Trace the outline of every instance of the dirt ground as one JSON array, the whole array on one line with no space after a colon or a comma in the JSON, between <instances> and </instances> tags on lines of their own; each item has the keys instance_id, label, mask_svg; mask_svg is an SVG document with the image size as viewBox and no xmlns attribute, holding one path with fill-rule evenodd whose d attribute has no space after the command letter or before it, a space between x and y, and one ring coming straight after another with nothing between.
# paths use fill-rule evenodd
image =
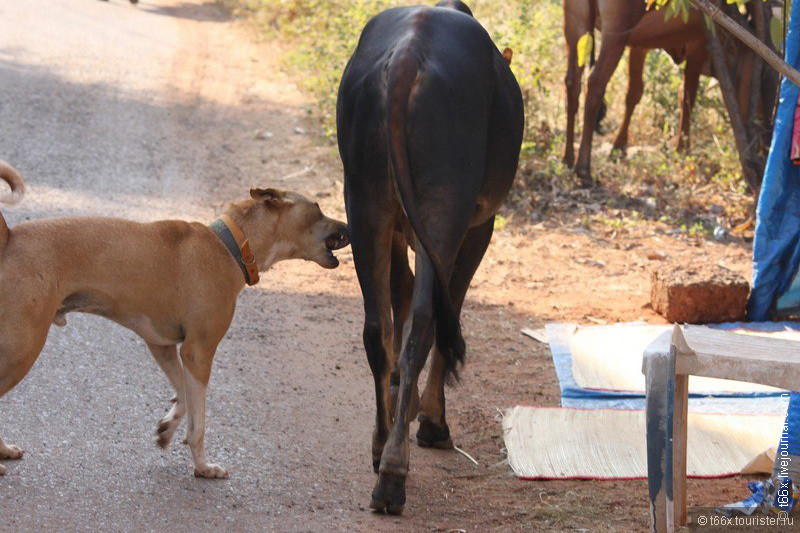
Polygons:
<instances>
[{"instance_id":1,"label":"dirt ground","mask_svg":"<svg viewBox=\"0 0 800 533\"><path fill-rule=\"evenodd\" d=\"M367 508L374 478L369 458L372 416L371 378L360 340L363 314L351 254L339 254L343 265L332 273L301 262L279 264L242 295L234 324L222 345L209 394L209 455L233 463L231 480L214 483L192 479L186 451L159 453L139 425L151 431L170 397L162 379L155 408L139 395L139 378L121 389L107 390L95 368L38 365L25 382L0 403L5 413L34 409L49 376L69 370L94 385L92 399L107 406L124 400L135 423L113 418L115 434L100 437L101 426L81 426L94 454L127 439L131 446L100 462L84 456L61 477L35 465L51 460L43 439L60 442L82 418L82 387L69 383L59 392L65 405L57 425L43 426L40 415L2 417L4 434L22 435L30 452L21 463L9 463L0 515L15 517L1 529L39 528L157 530L179 515L185 527L310 531L644 531L647 527L646 481L518 481L506 464L500 420L504 409L519 404L559 405L559 390L548 347L519 334L522 327L536 328L550 322L605 323L635 320L663 323L648 305L650 272L664 260L713 263L750 277L750 244L737 237L723 243L691 237L657 221L618 226L584 222L569 205L554 216L532 222L505 212L510 221L497 232L468 296L463 318L469 358L459 385L448 391L448 412L455 443L478 459L478 467L458 453L413 448L407 503L403 517L376 516ZM140 49L165 47L156 58L131 60L117 75L134 91L127 114L108 113L109 127L99 132L95 152L76 144L73 150L35 158L33 146L10 136L3 138L4 158L18 165L33 186L31 197L18 209L3 209L10 222L62 214L118 214L144 220L176 216L209 221L226 200L238 198L253 184L291 188L316 197L326 213L343 218L341 169L334 144L320 136L308 101L281 66L282 44L260 41L253 31L209 2L142 1L136 9L123 2L89 3L61 0L58 8L95 9L95 20L130 20L131 32L147 32L156 19L170 37L155 32ZM29 85L7 85L23 99L43 84L80 108L80 95L99 86L93 70L64 64L56 77L26 63L40 56L8 52L0 67L32 77ZM742 479L689 482L689 505L712 505L739 499L745 486ZM152 158L141 182L96 180L95 170L127 173L126 140ZM99 319L78 319L73 327L96 342L108 334L134 349L142 366L145 351L130 335L108 330ZM66 115L64 126L54 125L36 143L80 142L69 137L70 127L82 114ZM49 113L45 97L21 111L5 110L5 121L26 125L25 113ZM76 340L56 332L42 358L69 347ZM54 177L66 170L88 177L71 191ZM144 467L124 471L128 486L111 479L135 454ZM96 46L116 42L117 34L92 34ZM147 69L157 69L167 78L153 90ZM582 203L604 202L603 192L593 192ZM50 3L31 2L47 20ZM144 122L129 136L128 122ZM74 355L84 357L80 344Z\"/></svg>"}]
</instances>

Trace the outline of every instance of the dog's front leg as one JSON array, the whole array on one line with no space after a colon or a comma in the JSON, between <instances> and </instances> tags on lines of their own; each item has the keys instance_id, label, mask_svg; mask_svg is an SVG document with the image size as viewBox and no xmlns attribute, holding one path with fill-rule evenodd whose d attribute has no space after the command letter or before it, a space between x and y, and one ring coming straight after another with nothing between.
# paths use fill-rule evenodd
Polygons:
<instances>
[{"instance_id":1,"label":"dog's front leg","mask_svg":"<svg viewBox=\"0 0 800 533\"><path fill-rule=\"evenodd\" d=\"M210 376L211 366L216 346L210 349L201 347L187 340L181 347L181 358L184 369L184 384L188 415L188 429L187 442L190 447L194 463L194 473L196 477L215 478L227 478L229 474L224 468L215 464L209 464L206 460L204 445L205 417L205 407L207 387Z\"/></svg>"}]
</instances>

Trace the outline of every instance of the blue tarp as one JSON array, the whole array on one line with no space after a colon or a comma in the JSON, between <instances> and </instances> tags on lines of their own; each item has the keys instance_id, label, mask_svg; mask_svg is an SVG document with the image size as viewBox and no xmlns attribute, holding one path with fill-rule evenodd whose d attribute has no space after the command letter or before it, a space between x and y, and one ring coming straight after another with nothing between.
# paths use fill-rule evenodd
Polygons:
<instances>
[{"instance_id":1,"label":"blue tarp","mask_svg":"<svg viewBox=\"0 0 800 533\"><path fill-rule=\"evenodd\" d=\"M773 136L758 202L753 260L754 272L753 287L748 307L748 319L752 321L763 321L772 318L773 303L777 303L781 309L800 308L800 279L795 282L799 286L790 290L800 265L800 167L792 164L790 157L794 116L798 98L798 87L785 78L781 86L779 104L775 119ZM800 9L792 9L786 41L786 62L796 69L800 68ZM784 299L776 300L785 294Z\"/></svg>"},{"instance_id":2,"label":"blue tarp","mask_svg":"<svg viewBox=\"0 0 800 533\"><path fill-rule=\"evenodd\" d=\"M753 259L754 269L753 287L748 305L748 320L767 320L776 314L800 310L800 281L797 274L800 263L800 167L793 165L790 158L794 118L800 89L786 78L781 85L779 105L776 115L772 141L762 184L758 205ZM800 392L791 392L783 434L779 444L780 458L788 454L800 454ZM796 69L800 68L800 10L793 1L786 42L785 61Z\"/></svg>"},{"instance_id":3,"label":"blue tarp","mask_svg":"<svg viewBox=\"0 0 800 533\"><path fill-rule=\"evenodd\" d=\"M576 325L572 324L555 323L546 325L547 336L561 392L561 407L588 409L645 409L645 393L631 392L580 388L573 375L570 341ZM692 411L722 413L782 414L786 408L786 399L781 392L738 392L740 393L690 394L689 403ZM718 324L711 326L723 329L742 327L764 331L780 331L788 328L800 331L800 323L792 322L768 322L764 323L732 323Z\"/></svg>"}]
</instances>

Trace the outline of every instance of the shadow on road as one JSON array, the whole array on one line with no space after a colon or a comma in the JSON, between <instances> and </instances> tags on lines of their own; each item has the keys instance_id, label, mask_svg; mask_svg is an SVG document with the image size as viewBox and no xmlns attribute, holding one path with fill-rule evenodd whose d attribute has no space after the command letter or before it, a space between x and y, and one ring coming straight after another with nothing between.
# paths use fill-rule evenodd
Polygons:
<instances>
[{"instance_id":1,"label":"shadow on road","mask_svg":"<svg viewBox=\"0 0 800 533\"><path fill-rule=\"evenodd\" d=\"M230 13L226 10L219 6L217 2L211 0L199 5L187 2L182 2L178 4L167 6L159 6L144 4L140 4L141 8L146 11L154 14L186 19L202 22L224 22L232 19Z\"/></svg>"},{"instance_id":2,"label":"shadow on road","mask_svg":"<svg viewBox=\"0 0 800 533\"><path fill-rule=\"evenodd\" d=\"M225 105L191 94L174 91L167 97L98 83L77 83L47 68L0 60L0 157L17 168L33 190L21 205L5 210L13 223L16 214L23 214L25 219L44 216L111 215L143 219L172 218L184 216L206 218L228 201L239 199L253 185L265 186L307 162L298 161L294 146L306 140L292 131L303 112L285 102L277 103L262 99L248 105ZM266 127L275 134L267 140L255 140L252 131Z\"/></svg>"}]
</instances>

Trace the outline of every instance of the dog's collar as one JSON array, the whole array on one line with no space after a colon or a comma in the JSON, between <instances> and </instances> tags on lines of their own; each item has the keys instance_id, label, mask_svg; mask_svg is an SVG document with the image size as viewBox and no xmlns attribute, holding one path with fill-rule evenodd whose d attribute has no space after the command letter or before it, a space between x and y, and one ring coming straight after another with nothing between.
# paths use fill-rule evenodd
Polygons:
<instances>
[{"instance_id":1,"label":"dog's collar","mask_svg":"<svg viewBox=\"0 0 800 533\"><path fill-rule=\"evenodd\" d=\"M213 221L209 226L210 228L224 244L235 260L241 269L247 285L256 285L259 281L259 273L255 258L249 243L244 234L237 224L227 214L223 214L219 219Z\"/></svg>"}]
</instances>

